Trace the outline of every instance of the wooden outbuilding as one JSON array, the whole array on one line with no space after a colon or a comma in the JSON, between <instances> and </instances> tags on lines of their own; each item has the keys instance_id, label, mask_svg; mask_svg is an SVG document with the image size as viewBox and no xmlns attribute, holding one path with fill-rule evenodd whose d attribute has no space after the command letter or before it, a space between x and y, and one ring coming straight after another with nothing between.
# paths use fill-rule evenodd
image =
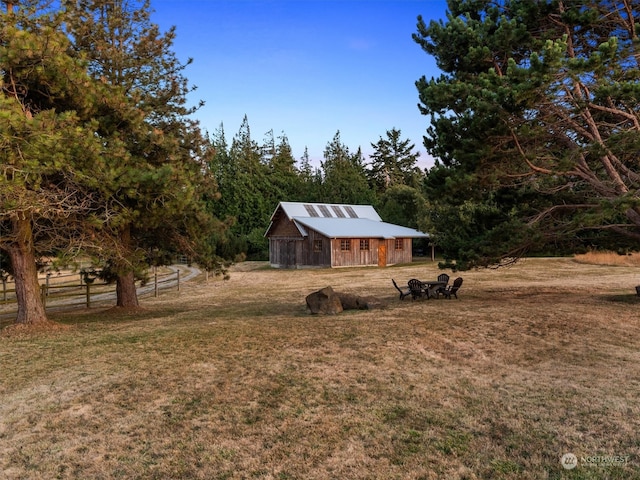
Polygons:
<instances>
[{"instance_id":1,"label":"wooden outbuilding","mask_svg":"<svg viewBox=\"0 0 640 480\"><path fill-rule=\"evenodd\" d=\"M414 229L383 222L372 205L352 205L290 202L280 202L272 215L270 224L265 235L269 240L269 260L272 267L280 268L329 267L364 266L383 266L412 262L412 246L413 238L429 238L427 234Z\"/></svg>"}]
</instances>

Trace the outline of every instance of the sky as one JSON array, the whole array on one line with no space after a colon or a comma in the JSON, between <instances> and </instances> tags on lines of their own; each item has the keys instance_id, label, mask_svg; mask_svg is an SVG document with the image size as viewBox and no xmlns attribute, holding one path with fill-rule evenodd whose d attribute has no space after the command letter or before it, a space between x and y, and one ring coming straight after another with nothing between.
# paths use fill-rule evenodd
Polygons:
<instances>
[{"instance_id":1,"label":"sky","mask_svg":"<svg viewBox=\"0 0 640 480\"><path fill-rule=\"evenodd\" d=\"M421 142L430 118L419 114L416 81L424 75L429 79L440 75L433 59L412 38L419 14L427 21L445 18L446 0L151 0L153 14L151 18L163 31L176 26L176 38L173 50L181 61L194 58L183 74L198 88L190 97L191 101L203 100L206 104L195 115L204 130L212 134L222 125L229 145L237 133L246 114L253 140L261 144L271 130L276 138L286 134L296 160L300 160L306 147L313 165L320 166L325 148L339 130L342 143L354 154L360 146L367 162L375 143L393 128L401 130L401 139L409 139L420 153L419 167L424 168L433 165Z\"/></svg>"}]
</instances>

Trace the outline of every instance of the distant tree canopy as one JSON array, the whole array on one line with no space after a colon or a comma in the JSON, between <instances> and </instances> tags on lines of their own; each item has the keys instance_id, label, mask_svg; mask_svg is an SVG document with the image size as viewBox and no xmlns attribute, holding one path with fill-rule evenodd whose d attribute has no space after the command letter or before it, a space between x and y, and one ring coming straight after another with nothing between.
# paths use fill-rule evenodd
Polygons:
<instances>
[{"instance_id":1,"label":"distant tree canopy","mask_svg":"<svg viewBox=\"0 0 640 480\"><path fill-rule=\"evenodd\" d=\"M402 207L414 202L401 200L392 207L393 199L406 196L422 198L419 188L423 174L416 166L418 156L409 140L402 140L400 130L394 129L387 132L387 140L380 139L379 145L390 145L388 149L378 149L374 162L384 164L394 175L393 182L378 184L377 176L373 174L359 147L354 154L343 144L339 130L327 144L320 165L313 168L307 152L296 162L287 137L284 133L276 138L270 130L261 144L255 141L251 133L247 116L245 116L238 132L229 147L222 124L214 133L210 141L215 152L209 166L218 183L220 200L211 204L211 215L226 221L229 229L212 239L213 248L228 258L268 259L268 241L264 236L271 215L280 201L343 203L387 205L388 221L407 226L417 226L416 211L413 207L408 215L400 214ZM398 188L403 186L411 192L385 197L384 193L390 188Z\"/></svg>"},{"instance_id":2,"label":"distant tree canopy","mask_svg":"<svg viewBox=\"0 0 640 480\"><path fill-rule=\"evenodd\" d=\"M321 163L323 175L323 183L321 191L325 202L334 203L371 204L374 200L373 192L369 189L365 169L364 161L360 148L352 155L348 147L342 143L339 130L327 145L324 151L324 159Z\"/></svg>"},{"instance_id":3,"label":"distant tree canopy","mask_svg":"<svg viewBox=\"0 0 640 480\"><path fill-rule=\"evenodd\" d=\"M424 146L438 161L425 178L424 192L433 205L422 222L445 251L447 263L462 268L508 263L528 251L552 244L572 245L578 242L636 244L640 237L640 171L637 160L640 149L640 42L638 38L640 3L636 1L548 1L502 0L491 2L450 0L446 21L425 23L420 17L414 40L430 55L434 56L443 75L429 80L424 77L417 81L421 112L431 118Z\"/></svg>"}]
</instances>

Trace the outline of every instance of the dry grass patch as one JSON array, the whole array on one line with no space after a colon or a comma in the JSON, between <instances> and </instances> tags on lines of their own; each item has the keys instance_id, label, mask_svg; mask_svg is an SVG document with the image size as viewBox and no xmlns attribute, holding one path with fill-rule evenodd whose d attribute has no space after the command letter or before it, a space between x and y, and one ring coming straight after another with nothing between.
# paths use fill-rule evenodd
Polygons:
<instances>
[{"instance_id":1,"label":"dry grass patch","mask_svg":"<svg viewBox=\"0 0 640 480\"><path fill-rule=\"evenodd\" d=\"M56 321L74 327L64 331L0 339L0 477L11 479L38 478L349 479L439 479L640 478L637 432L640 428L640 330L637 268L584 265L568 259L535 259L505 270L465 272L459 300L399 301L389 279L435 278L439 272L433 263L384 268L281 271L264 268L264 264L243 264L227 282L187 283L177 296L164 295L144 301L146 311L136 316L96 310L58 314ZM337 316L315 317L306 312L304 296L330 284L334 289L384 299L385 309L347 312ZM568 451L580 456L630 455L627 463L563 469L558 459Z\"/></svg>"},{"instance_id":2,"label":"dry grass patch","mask_svg":"<svg viewBox=\"0 0 640 480\"><path fill-rule=\"evenodd\" d=\"M580 263L585 263L599 265L607 265L614 266L618 265L629 266L640 266L640 253L636 252L624 254L620 254L615 252L608 252L592 251L584 254L575 255L575 260Z\"/></svg>"}]
</instances>

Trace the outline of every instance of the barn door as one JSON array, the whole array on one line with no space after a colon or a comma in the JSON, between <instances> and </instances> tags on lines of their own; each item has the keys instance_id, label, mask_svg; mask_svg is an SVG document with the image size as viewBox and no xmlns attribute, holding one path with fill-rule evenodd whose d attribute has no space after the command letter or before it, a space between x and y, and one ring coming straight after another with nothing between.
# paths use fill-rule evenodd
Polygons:
<instances>
[{"instance_id":1,"label":"barn door","mask_svg":"<svg viewBox=\"0 0 640 480\"><path fill-rule=\"evenodd\" d=\"M386 242L382 241L379 243L378 250L378 266L381 267L386 267L387 263L386 246Z\"/></svg>"},{"instance_id":2,"label":"barn door","mask_svg":"<svg viewBox=\"0 0 640 480\"><path fill-rule=\"evenodd\" d=\"M296 242L293 240L288 240L280 242L280 263L282 267L287 268L296 268Z\"/></svg>"}]
</instances>

